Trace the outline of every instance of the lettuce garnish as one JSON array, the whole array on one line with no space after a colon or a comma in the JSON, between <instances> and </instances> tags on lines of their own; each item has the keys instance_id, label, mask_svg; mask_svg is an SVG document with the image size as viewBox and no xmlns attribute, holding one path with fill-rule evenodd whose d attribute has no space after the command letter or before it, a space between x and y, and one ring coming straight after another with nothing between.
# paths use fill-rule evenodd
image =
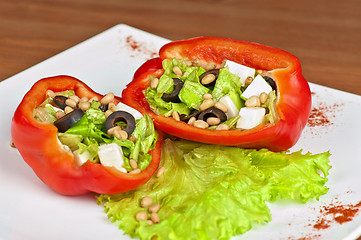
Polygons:
<instances>
[{"instance_id":1,"label":"lettuce garnish","mask_svg":"<svg viewBox=\"0 0 361 240\"><path fill-rule=\"evenodd\" d=\"M267 205L267 201L275 201L281 199L289 199L303 203L313 198L317 199L328 191L326 185L329 168L329 152L313 155L309 153L304 154L300 152L290 153L285 152L277 153L266 150L260 150L244 149L233 147L209 145L182 140L176 141L166 139L163 144L161 165L165 166L166 172L159 178L154 177L141 187L132 191L115 195L101 195L97 198L99 204L103 203L109 219L114 222L127 234L134 238L147 239L154 237L161 239L229 239L233 236L247 232L256 224L263 224L271 221L271 212ZM158 213L161 220L158 224L148 225L146 221L138 222L135 218L136 213L143 210L140 205L140 200L145 196L149 196L153 199L153 203L160 203L161 207Z\"/></svg>"}]
</instances>

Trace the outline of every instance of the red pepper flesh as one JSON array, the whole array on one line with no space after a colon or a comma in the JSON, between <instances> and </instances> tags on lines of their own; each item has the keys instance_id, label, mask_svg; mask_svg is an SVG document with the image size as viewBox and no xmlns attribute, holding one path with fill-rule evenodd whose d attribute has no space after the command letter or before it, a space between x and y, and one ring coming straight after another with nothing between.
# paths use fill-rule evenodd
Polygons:
<instances>
[{"instance_id":1,"label":"red pepper flesh","mask_svg":"<svg viewBox=\"0 0 361 240\"><path fill-rule=\"evenodd\" d=\"M132 80L122 92L122 101L144 114L148 113L152 118L157 128L172 135L189 140L213 144L235 146L246 148L266 148L273 151L284 151L293 146L298 140L307 122L311 107L311 95L309 85L302 75L300 62L295 56L282 50L260 44L217 37L201 37L191 39L171 42L163 46L159 52L159 58L152 59L142 65L136 72ZM142 91L150 86L149 75L160 77L163 73L162 60L169 58L186 59L192 60L197 59L208 62L215 62L218 66L226 59L260 70L272 71L277 87L278 102L276 107L280 120L275 124L260 125L255 128L247 130L211 130L194 127L184 122L177 121L171 117L167 117L153 113Z\"/></svg>"},{"instance_id":2,"label":"red pepper flesh","mask_svg":"<svg viewBox=\"0 0 361 240\"><path fill-rule=\"evenodd\" d=\"M154 149L149 152L152 156L152 160L147 168L138 174L122 173L112 168L88 161L81 166L75 165L73 155L64 150L57 137L58 130L53 124L46 122L40 122L33 117L33 110L45 100L46 90L51 90L57 92L68 90L73 90L77 96L90 98L96 96L100 99L104 96L96 93L85 84L78 79L68 76L56 76L42 79L35 83L31 89L26 94L15 112L12 120L11 129L12 138L18 150L26 162L33 170L40 179L51 188L57 192L66 195L77 195L89 192L93 192L105 194L114 194L127 191L132 190L146 183L156 171L159 165L161 153L161 147L163 139L163 132L158 132L158 140ZM121 98L115 97L114 103L119 103Z\"/></svg>"}]
</instances>

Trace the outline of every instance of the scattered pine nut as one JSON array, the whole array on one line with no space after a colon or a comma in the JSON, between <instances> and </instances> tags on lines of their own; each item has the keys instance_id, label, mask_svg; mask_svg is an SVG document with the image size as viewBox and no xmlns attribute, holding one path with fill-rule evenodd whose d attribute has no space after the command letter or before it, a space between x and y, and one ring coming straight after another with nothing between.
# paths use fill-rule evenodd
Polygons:
<instances>
[{"instance_id":1,"label":"scattered pine nut","mask_svg":"<svg viewBox=\"0 0 361 240\"><path fill-rule=\"evenodd\" d=\"M136 216L136 220L139 221L144 221L148 219L148 213L145 211L141 211L137 213Z\"/></svg>"},{"instance_id":2,"label":"scattered pine nut","mask_svg":"<svg viewBox=\"0 0 361 240\"><path fill-rule=\"evenodd\" d=\"M147 219L147 224L149 225L153 225L153 221L149 219L148 221Z\"/></svg>"},{"instance_id":3,"label":"scattered pine nut","mask_svg":"<svg viewBox=\"0 0 361 240\"><path fill-rule=\"evenodd\" d=\"M116 106L114 102L110 102L109 104L108 102L108 110L112 111L112 112L116 111Z\"/></svg>"},{"instance_id":4,"label":"scattered pine nut","mask_svg":"<svg viewBox=\"0 0 361 240\"><path fill-rule=\"evenodd\" d=\"M55 113L55 117L58 119L59 119L65 115L64 111L60 110L59 110Z\"/></svg>"},{"instance_id":5,"label":"scattered pine nut","mask_svg":"<svg viewBox=\"0 0 361 240\"><path fill-rule=\"evenodd\" d=\"M154 204L149 207L149 209L148 209L150 213L156 212L155 213L159 211L160 207L160 204L158 203L156 204Z\"/></svg>"},{"instance_id":6,"label":"scattered pine nut","mask_svg":"<svg viewBox=\"0 0 361 240\"><path fill-rule=\"evenodd\" d=\"M135 169L128 173L133 174L137 174L141 173L141 171L138 167L138 169Z\"/></svg>"},{"instance_id":7,"label":"scattered pine nut","mask_svg":"<svg viewBox=\"0 0 361 240\"><path fill-rule=\"evenodd\" d=\"M251 84L253 80L253 77L249 76L248 76L245 81L245 85L247 86Z\"/></svg>"},{"instance_id":8,"label":"scattered pine nut","mask_svg":"<svg viewBox=\"0 0 361 240\"><path fill-rule=\"evenodd\" d=\"M225 113L229 112L228 111L228 107L224 104L222 102L219 102L215 103L214 107L224 112Z\"/></svg>"},{"instance_id":9,"label":"scattered pine nut","mask_svg":"<svg viewBox=\"0 0 361 240\"><path fill-rule=\"evenodd\" d=\"M195 117L191 117L188 121L189 126L190 125L194 125L194 123L196 120L196 118Z\"/></svg>"},{"instance_id":10,"label":"scattered pine nut","mask_svg":"<svg viewBox=\"0 0 361 240\"><path fill-rule=\"evenodd\" d=\"M229 130L229 126L226 124L221 124L217 126L215 130Z\"/></svg>"},{"instance_id":11,"label":"scattered pine nut","mask_svg":"<svg viewBox=\"0 0 361 240\"><path fill-rule=\"evenodd\" d=\"M203 98L204 100L213 99L213 98L212 94L208 93L207 93L203 95Z\"/></svg>"},{"instance_id":12,"label":"scattered pine nut","mask_svg":"<svg viewBox=\"0 0 361 240\"><path fill-rule=\"evenodd\" d=\"M105 113L105 117L108 118L110 114L111 115L113 112L111 110L107 110Z\"/></svg>"},{"instance_id":13,"label":"scattered pine nut","mask_svg":"<svg viewBox=\"0 0 361 240\"><path fill-rule=\"evenodd\" d=\"M134 159L130 159L129 162L130 165L133 170L137 169L138 167L137 163Z\"/></svg>"},{"instance_id":14,"label":"scattered pine nut","mask_svg":"<svg viewBox=\"0 0 361 240\"><path fill-rule=\"evenodd\" d=\"M212 99L206 99L208 100L204 100L199 107L199 110L202 111L207 110L205 109L211 108L214 104L214 103Z\"/></svg>"},{"instance_id":15,"label":"scattered pine nut","mask_svg":"<svg viewBox=\"0 0 361 240\"><path fill-rule=\"evenodd\" d=\"M73 99L69 98L65 101L65 104L73 108L74 108L78 105L77 104Z\"/></svg>"},{"instance_id":16,"label":"scattered pine nut","mask_svg":"<svg viewBox=\"0 0 361 240\"><path fill-rule=\"evenodd\" d=\"M157 78L153 78L151 81L150 87L153 89L156 89L159 83L159 79Z\"/></svg>"},{"instance_id":17,"label":"scattered pine nut","mask_svg":"<svg viewBox=\"0 0 361 240\"><path fill-rule=\"evenodd\" d=\"M10 142L10 147L15 148L16 148L15 144L12 139Z\"/></svg>"},{"instance_id":18,"label":"scattered pine nut","mask_svg":"<svg viewBox=\"0 0 361 240\"><path fill-rule=\"evenodd\" d=\"M78 107L84 111L88 110L89 109L91 105L90 102L84 101L80 101L78 105Z\"/></svg>"},{"instance_id":19,"label":"scattered pine nut","mask_svg":"<svg viewBox=\"0 0 361 240\"><path fill-rule=\"evenodd\" d=\"M267 93L263 92L262 92L259 97L261 105L262 104L263 104L267 101L268 95Z\"/></svg>"},{"instance_id":20,"label":"scattered pine nut","mask_svg":"<svg viewBox=\"0 0 361 240\"><path fill-rule=\"evenodd\" d=\"M154 213L151 213L150 217L152 221L152 222L156 224L160 222L160 219L158 213L152 212Z\"/></svg>"},{"instance_id":21,"label":"scattered pine nut","mask_svg":"<svg viewBox=\"0 0 361 240\"><path fill-rule=\"evenodd\" d=\"M49 90L46 91L46 96L47 96L53 99L56 95L53 91L49 89Z\"/></svg>"},{"instance_id":22,"label":"scattered pine nut","mask_svg":"<svg viewBox=\"0 0 361 240\"><path fill-rule=\"evenodd\" d=\"M172 117L177 121L180 121L180 117L177 111L173 111L172 113Z\"/></svg>"},{"instance_id":23,"label":"scattered pine nut","mask_svg":"<svg viewBox=\"0 0 361 240\"><path fill-rule=\"evenodd\" d=\"M71 95L67 98L70 99L72 99L77 105L79 103L80 99L77 95Z\"/></svg>"},{"instance_id":24,"label":"scattered pine nut","mask_svg":"<svg viewBox=\"0 0 361 240\"><path fill-rule=\"evenodd\" d=\"M208 74L202 78L201 83L204 85L212 83L216 78L214 74Z\"/></svg>"},{"instance_id":25,"label":"scattered pine nut","mask_svg":"<svg viewBox=\"0 0 361 240\"><path fill-rule=\"evenodd\" d=\"M65 114L67 114L73 111L74 109L72 107L68 106L67 105L64 109Z\"/></svg>"},{"instance_id":26,"label":"scattered pine nut","mask_svg":"<svg viewBox=\"0 0 361 240\"><path fill-rule=\"evenodd\" d=\"M207 122L210 126L217 125L222 121L217 117L209 117L208 119L207 117Z\"/></svg>"},{"instance_id":27,"label":"scattered pine nut","mask_svg":"<svg viewBox=\"0 0 361 240\"><path fill-rule=\"evenodd\" d=\"M111 92L107 94L100 100L100 102L102 105L106 105L110 103L112 100L113 102L114 96L115 95Z\"/></svg>"},{"instance_id":28,"label":"scattered pine nut","mask_svg":"<svg viewBox=\"0 0 361 240\"><path fill-rule=\"evenodd\" d=\"M181 70L178 66L174 66L173 68L173 72L178 76L182 76L183 74Z\"/></svg>"},{"instance_id":29,"label":"scattered pine nut","mask_svg":"<svg viewBox=\"0 0 361 240\"><path fill-rule=\"evenodd\" d=\"M206 65L205 69L206 71L215 69L217 66L217 64L213 62L208 62Z\"/></svg>"},{"instance_id":30,"label":"scattered pine nut","mask_svg":"<svg viewBox=\"0 0 361 240\"><path fill-rule=\"evenodd\" d=\"M158 178L162 176L165 171L165 167L163 166L161 166L158 170L156 174L157 179Z\"/></svg>"},{"instance_id":31,"label":"scattered pine nut","mask_svg":"<svg viewBox=\"0 0 361 240\"><path fill-rule=\"evenodd\" d=\"M148 196L144 196L141 200L140 205L142 206L140 207L146 208L150 207L152 204L152 198Z\"/></svg>"},{"instance_id":32,"label":"scattered pine nut","mask_svg":"<svg viewBox=\"0 0 361 240\"><path fill-rule=\"evenodd\" d=\"M196 120L193 125L193 126L201 128L208 128L209 126L210 125L206 122L202 120Z\"/></svg>"},{"instance_id":33,"label":"scattered pine nut","mask_svg":"<svg viewBox=\"0 0 361 240\"><path fill-rule=\"evenodd\" d=\"M245 105L247 107L259 107L260 105L260 98L257 96L252 96L250 97L246 100Z\"/></svg>"}]
</instances>

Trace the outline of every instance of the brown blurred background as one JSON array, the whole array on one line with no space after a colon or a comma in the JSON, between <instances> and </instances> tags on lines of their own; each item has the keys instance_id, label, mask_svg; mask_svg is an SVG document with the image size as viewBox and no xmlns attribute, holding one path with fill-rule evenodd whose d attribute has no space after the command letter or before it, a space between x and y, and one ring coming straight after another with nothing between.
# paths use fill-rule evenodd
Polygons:
<instances>
[{"instance_id":1,"label":"brown blurred background","mask_svg":"<svg viewBox=\"0 0 361 240\"><path fill-rule=\"evenodd\" d=\"M308 81L341 90L361 95L361 0L347 0L341 1L333 0L273 1L199 0L150 1L142 0L30 0L0 0L0 77L1 81L91 37L119 23L123 23L172 40L176 40L198 36L219 36L256 42L286 50L299 57L303 67L304 76Z\"/></svg>"}]
</instances>

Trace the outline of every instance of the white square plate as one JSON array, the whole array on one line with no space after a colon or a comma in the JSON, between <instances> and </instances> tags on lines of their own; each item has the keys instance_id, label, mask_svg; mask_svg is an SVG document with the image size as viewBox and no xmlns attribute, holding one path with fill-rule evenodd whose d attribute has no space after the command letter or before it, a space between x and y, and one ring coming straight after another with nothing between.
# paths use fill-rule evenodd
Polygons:
<instances>
[{"instance_id":1,"label":"white square plate","mask_svg":"<svg viewBox=\"0 0 361 240\"><path fill-rule=\"evenodd\" d=\"M135 71L143 62L157 55L158 49L168 40L125 25L118 25L78 45L22 72L0 83L1 108L0 147L1 156L0 163L0 239L9 240L56 239L130 239L108 221L102 207L96 204L94 194L72 197L62 196L52 191L37 178L31 169L22 159L19 153L9 145L11 139L10 128L12 115L24 95L37 80L45 77L63 74L73 76L83 81L96 91L104 94L112 91L119 96L122 90L131 79ZM361 201L361 173L361 158L359 152L361 145L361 97L351 94L327 88L310 83L313 94L313 108L321 108L327 121L322 124L309 124L304 131L301 138L291 151L303 150L318 153L330 150L332 167L327 185L330 189L329 193L321 197L319 201L311 201L306 204L290 202L270 203L273 220L267 225L254 227L251 231L235 239L354 239L361 235L361 216L356 214L349 222L340 224L330 218L330 228L316 230L313 226L321 218L320 209L331 204L356 204Z\"/></svg>"}]
</instances>

